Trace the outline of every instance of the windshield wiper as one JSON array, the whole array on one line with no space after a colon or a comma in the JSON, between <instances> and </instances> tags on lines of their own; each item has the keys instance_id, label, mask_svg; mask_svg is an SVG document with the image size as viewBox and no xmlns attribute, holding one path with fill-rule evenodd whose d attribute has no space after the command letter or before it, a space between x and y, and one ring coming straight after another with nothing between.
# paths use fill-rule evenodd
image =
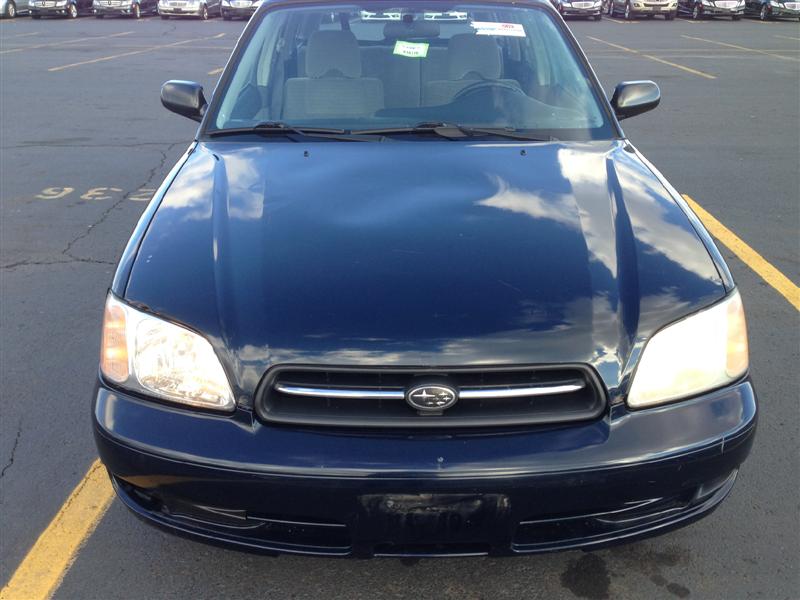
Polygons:
<instances>
[{"instance_id":1,"label":"windshield wiper","mask_svg":"<svg viewBox=\"0 0 800 600\"><path fill-rule=\"evenodd\" d=\"M321 138L346 141L381 141L384 137L361 135L359 131L354 133L343 129L293 126L281 122L262 122L253 126L212 130L205 133L210 137L220 137L246 134L267 135L282 135L298 141L293 136Z\"/></svg>"},{"instance_id":2,"label":"windshield wiper","mask_svg":"<svg viewBox=\"0 0 800 600\"><path fill-rule=\"evenodd\" d=\"M557 140L551 136L543 137L525 133L509 127L493 128L478 127L442 122L423 122L413 126L393 128L364 130L354 130L353 134L372 135L384 135L408 133L426 134L430 133L453 140L481 136L494 136L520 140L545 142Z\"/></svg>"}]
</instances>

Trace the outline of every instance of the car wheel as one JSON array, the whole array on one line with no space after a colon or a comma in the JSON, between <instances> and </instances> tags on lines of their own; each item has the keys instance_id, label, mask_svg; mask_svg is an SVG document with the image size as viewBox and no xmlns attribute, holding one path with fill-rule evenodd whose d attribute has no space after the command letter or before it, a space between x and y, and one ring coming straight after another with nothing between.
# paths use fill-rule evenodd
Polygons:
<instances>
[{"instance_id":1,"label":"car wheel","mask_svg":"<svg viewBox=\"0 0 800 600\"><path fill-rule=\"evenodd\" d=\"M624 16L625 20L631 20L633 19L633 15L631 7L630 0L628 0L626 3L624 12Z\"/></svg>"},{"instance_id":2,"label":"car wheel","mask_svg":"<svg viewBox=\"0 0 800 600\"><path fill-rule=\"evenodd\" d=\"M199 17L202 20L208 20L209 17L207 7L204 5L202 5Z\"/></svg>"},{"instance_id":3,"label":"car wheel","mask_svg":"<svg viewBox=\"0 0 800 600\"><path fill-rule=\"evenodd\" d=\"M739 21L741 18L741 16L739 15L733 15L732 18L733 21Z\"/></svg>"},{"instance_id":4,"label":"car wheel","mask_svg":"<svg viewBox=\"0 0 800 600\"><path fill-rule=\"evenodd\" d=\"M768 21L770 18L769 10L767 5L766 4L762 4L760 14L760 20L763 21Z\"/></svg>"},{"instance_id":5,"label":"car wheel","mask_svg":"<svg viewBox=\"0 0 800 600\"><path fill-rule=\"evenodd\" d=\"M135 19L140 19L141 17L141 9L139 4L135 3L134 4L132 8L132 17Z\"/></svg>"},{"instance_id":6,"label":"car wheel","mask_svg":"<svg viewBox=\"0 0 800 600\"><path fill-rule=\"evenodd\" d=\"M76 5L74 4L69 4L67 11L67 17L71 19L74 19L78 17L78 10Z\"/></svg>"},{"instance_id":7,"label":"car wheel","mask_svg":"<svg viewBox=\"0 0 800 600\"><path fill-rule=\"evenodd\" d=\"M9 0L8 5L7 3L5 14L4 16L10 19L14 19L17 14L16 7L13 1Z\"/></svg>"}]
</instances>

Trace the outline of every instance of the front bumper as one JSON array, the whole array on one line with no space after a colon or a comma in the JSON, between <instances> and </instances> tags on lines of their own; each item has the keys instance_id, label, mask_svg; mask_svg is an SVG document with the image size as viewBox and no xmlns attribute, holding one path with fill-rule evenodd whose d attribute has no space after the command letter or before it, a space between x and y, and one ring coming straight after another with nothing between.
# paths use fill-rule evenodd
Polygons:
<instances>
[{"instance_id":1,"label":"front bumper","mask_svg":"<svg viewBox=\"0 0 800 600\"><path fill-rule=\"evenodd\" d=\"M159 15L172 16L191 16L196 17L201 15L201 9L198 7L172 7L159 5L157 10Z\"/></svg>"},{"instance_id":2,"label":"front bumper","mask_svg":"<svg viewBox=\"0 0 800 600\"><path fill-rule=\"evenodd\" d=\"M44 7L40 6L32 7L32 5L29 9L31 15L50 16L66 16L68 13L68 5L60 7Z\"/></svg>"},{"instance_id":3,"label":"front bumper","mask_svg":"<svg viewBox=\"0 0 800 600\"><path fill-rule=\"evenodd\" d=\"M256 9L254 6L246 7L222 6L221 9L221 13L223 17L243 18L249 18L255 13Z\"/></svg>"},{"instance_id":4,"label":"front bumper","mask_svg":"<svg viewBox=\"0 0 800 600\"><path fill-rule=\"evenodd\" d=\"M562 6L561 12L563 16L582 16L586 17L599 15L602 11L602 5L588 7L568 6Z\"/></svg>"},{"instance_id":5,"label":"front bumper","mask_svg":"<svg viewBox=\"0 0 800 600\"><path fill-rule=\"evenodd\" d=\"M796 10L790 9L783 7L778 7L770 6L770 13L772 17L779 18L800 18L800 10Z\"/></svg>"},{"instance_id":6,"label":"front bumper","mask_svg":"<svg viewBox=\"0 0 800 600\"><path fill-rule=\"evenodd\" d=\"M742 16L744 13L744 5L731 8L726 8L714 6L707 6L703 5L703 14L709 16Z\"/></svg>"},{"instance_id":7,"label":"front bumper","mask_svg":"<svg viewBox=\"0 0 800 600\"><path fill-rule=\"evenodd\" d=\"M641 5L640 6L632 5L631 13L635 15L665 15L670 14L675 15L677 12L677 7L673 6L672 7L668 6L660 5L653 6Z\"/></svg>"},{"instance_id":8,"label":"front bumper","mask_svg":"<svg viewBox=\"0 0 800 600\"><path fill-rule=\"evenodd\" d=\"M750 451L756 424L756 398L749 380L687 402L634 412L617 405L602 419L566 427L502 430L481 435L446 432L383 433L265 426L243 410L230 417L212 416L153 403L98 385L94 406L94 430L99 451L122 501L140 517L175 533L255 551L350 556L507 555L575 548L592 548L660 533L696 520L713 510L731 490L739 466Z\"/></svg>"},{"instance_id":9,"label":"front bumper","mask_svg":"<svg viewBox=\"0 0 800 600\"><path fill-rule=\"evenodd\" d=\"M129 5L125 6L93 6L93 14L98 15L119 15L128 16L133 14L133 5Z\"/></svg>"}]
</instances>

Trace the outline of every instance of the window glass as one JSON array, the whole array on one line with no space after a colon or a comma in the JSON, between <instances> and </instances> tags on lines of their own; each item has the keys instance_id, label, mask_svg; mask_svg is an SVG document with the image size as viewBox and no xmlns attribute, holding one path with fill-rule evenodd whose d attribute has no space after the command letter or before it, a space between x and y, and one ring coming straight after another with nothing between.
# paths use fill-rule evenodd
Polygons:
<instances>
[{"instance_id":1,"label":"window glass","mask_svg":"<svg viewBox=\"0 0 800 600\"><path fill-rule=\"evenodd\" d=\"M248 127L265 122L280 122L293 127L324 127L354 131L412 127L421 123L444 123L475 127L508 128L528 132L543 132L559 139L593 139L613 137L615 133L599 101L598 92L553 17L541 8L500 5L462 4L448 6L446 11L432 9L430 5L411 3L390 8L353 4L333 4L310 7L286 7L267 12L258 23L227 85L217 93L208 130Z\"/></svg>"}]
</instances>

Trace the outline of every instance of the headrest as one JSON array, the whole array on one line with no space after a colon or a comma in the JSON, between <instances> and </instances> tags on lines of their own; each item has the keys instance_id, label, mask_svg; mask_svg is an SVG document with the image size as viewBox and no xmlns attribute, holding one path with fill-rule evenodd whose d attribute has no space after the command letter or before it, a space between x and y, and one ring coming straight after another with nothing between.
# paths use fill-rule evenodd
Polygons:
<instances>
[{"instance_id":1,"label":"headrest","mask_svg":"<svg viewBox=\"0 0 800 600\"><path fill-rule=\"evenodd\" d=\"M407 23L403 21L392 21L385 24L383 32L385 39L405 39L434 38L438 37L440 33L440 28L439 24L433 21L416 20Z\"/></svg>"},{"instance_id":2,"label":"headrest","mask_svg":"<svg viewBox=\"0 0 800 600\"><path fill-rule=\"evenodd\" d=\"M499 46L491 36L481 36L474 34L456 34L449 41L448 61L449 77L452 81L462 79L467 75L474 73L485 79L500 79L502 68Z\"/></svg>"},{"instance_id":3,"label":"headrest","mask_svg":"<svg viewBox=\"0 0 800 600\"><path fill-rule=\"evenodd\" d=\"M317 78L327 76L357 78L361 76L361 62L358 42L351 31L325 30L313 33L309 40L306 55L306 77Z\"/></svg>"}]
</instances>

